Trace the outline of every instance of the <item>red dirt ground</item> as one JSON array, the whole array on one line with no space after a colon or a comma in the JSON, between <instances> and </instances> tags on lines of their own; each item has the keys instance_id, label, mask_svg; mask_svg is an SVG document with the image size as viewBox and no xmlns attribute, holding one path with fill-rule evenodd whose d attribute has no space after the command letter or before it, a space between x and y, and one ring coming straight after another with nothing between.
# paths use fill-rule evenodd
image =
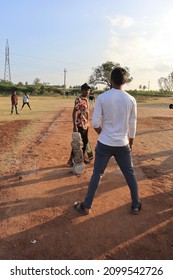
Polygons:
<instances>
[{"instance_id":1,"label":"red dirt ground","mask_svg":"<svg viewBox=\"0 0 173 280\"><path fill-rule=\"evenodd\" d=\"M92 173L93 163L86 166L85 171L81 176L73 176L71 168L66 166L70 151L72 125L70 108L60 108L57 113L48 114L45 121L31 122L19 120L14 122L0 123L0 133L1 137L0 158L0 259L4 260L15 259L54 259L63 260L78 259L82 260L95 259L173 259L173 150L172 146L173 130L173 113L167 106L145 104L138 106L138 119L137 136L135 140L133 152L133 160L139 187L139 192L143 207L140 215L135 216L129 213L131 203L129 190L119 169L112 158L104 175L94 201L91 213L87 216L82 216L73 209L73 204L77 199L82 200L86 193L89 180ZM96 144L97 136L91 126L90 131L90 140L93 148ZM30 133L30 137L23 137L26 126Z\"/></svg>"}]
</instances>

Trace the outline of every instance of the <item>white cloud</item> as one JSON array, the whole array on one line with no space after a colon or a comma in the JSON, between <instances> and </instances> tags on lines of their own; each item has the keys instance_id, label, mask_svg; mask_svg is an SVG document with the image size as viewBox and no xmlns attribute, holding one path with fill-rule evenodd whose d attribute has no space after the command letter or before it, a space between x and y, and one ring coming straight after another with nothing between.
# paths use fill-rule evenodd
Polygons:
<instances>
[{"instance_id":1,"label":"white cloud","mask_svg":"<svg viewBox=\"0 0 173 280\"><path fill-rule=\"evenodd\" d=\"M128 28L134 24L134 19L130 17L126 16L118 16L114 17L109 16L105 17L107 18L112 26L118 26L124 28Z\"/></svg>"},{"instance_id":2,"label":"white cloud","mask_svg":"<svg viewBox=\"0 0 173 280\"><path fill-rule=\"evenodd\" d=\"M110 24L110 38L107 49L105 51L105 55L107 60L111 60L119 63L123 66L129 67L131 72L134 79L133 84L135 88L139 84L146 83L151 80L151 85L153 85L153 89L158 89L157 80L162 76L167 76L173 69L172 63L173 57L172 48L173 50L173 45L172 28L173 22L172 11L171 11L161 18L153 18L136 21L129 17L124 17L124 16L112 18L113 17L106 17ZM121 25L124 29L116 27Z\"/></svg>"}]
</instances>

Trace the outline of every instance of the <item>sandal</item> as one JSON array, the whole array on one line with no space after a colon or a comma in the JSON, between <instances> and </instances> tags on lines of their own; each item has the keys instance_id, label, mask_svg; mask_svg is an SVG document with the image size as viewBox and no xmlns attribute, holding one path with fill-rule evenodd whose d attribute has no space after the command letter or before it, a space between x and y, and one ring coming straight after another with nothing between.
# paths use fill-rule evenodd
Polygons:
<instances>
[{"instance_id":1,"label":"sandal","mask_svg":"<svg viewBox=\"0 0 173 280\"><path fill-rule=\"evenodd\" d=\"M90 163L90 159L85 158L84 161L85 164L89 164Z\"/></svg>"},{"instance_id":2,"label":"sandal","mask_svg":"<svg viewBox=\"0 0 173 280\"><path fill-rule=\"evenodd\" d=\"M136 215L139 214L140 211L142 207L142 204L140 203L139 202L138 207L134 208L132 205L131 213Z\"/></svg>"},{"instance_id":3,"label":"sandal","mask_svg":"<svg viewBox=\"0 0 173 280\"><path fill-rule=\"evenodd\" d=\"M79 201L78 201L74 203L74 208L78 211L84 215L88 215L89 213L89 209L88 208L84 208L83 203Z\"/></svg>"}]
</instances>

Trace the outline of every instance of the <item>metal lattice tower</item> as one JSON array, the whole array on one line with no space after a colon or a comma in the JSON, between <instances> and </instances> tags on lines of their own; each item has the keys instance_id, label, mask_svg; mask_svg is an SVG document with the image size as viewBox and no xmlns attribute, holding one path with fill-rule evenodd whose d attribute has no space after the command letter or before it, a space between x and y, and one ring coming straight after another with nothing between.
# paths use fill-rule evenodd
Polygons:
<instances>
[{"instance_id":1,"label":"metal lattice tower","mask_svg":"<svg viewBox=\"0 0 173 280\"><path fill-rule=\"evenodd\" d=\"M10 64L9 53L9 49L8 38L6 42L5 55L5 63L4 76L4 80L6 81L10 81L11 83L11 79Z\"/></svg>"}]
</instances>

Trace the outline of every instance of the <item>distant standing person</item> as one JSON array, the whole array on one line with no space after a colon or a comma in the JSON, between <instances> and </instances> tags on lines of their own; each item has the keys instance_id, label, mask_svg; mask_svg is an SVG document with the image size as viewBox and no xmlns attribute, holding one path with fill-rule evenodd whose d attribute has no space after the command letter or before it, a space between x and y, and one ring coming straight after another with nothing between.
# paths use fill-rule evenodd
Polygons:
<instances>
[{"instance_id":1,"label":"distant standing person","mask_svg":"<svg viewBox=\"0 0 173 280\"><path fill-rule=\"evenodd\" d=\"M132 201L131 208L131 212L134 214L138 214L141 209L141 203L138 196L138 187L131 158L131 153L134 137L135 139L136 128L137 110L136 101L133 97L123 90L123 86L129 77L129 73L124 68L118 67L111 72L111 82L112 88L98 96L92 118L92 125L99 136L95 152L94 170L89 184L87 193L83 202L77 201L74 205L75 209L85 215L89 214L89 211L92 205L96 190L97 190L101 177L103 174L111 157L113 156L124 176L129 187Z\"/></svg>"},{"instance_id":2,"label":"distant standing person","mask_svg":"<svg viewBox=\"0 0 173 280\"><path fill-rule=\"evenodd\" d=\"M25 105L26 103L27 105L31 111L31 108L29 102L29 96L25 93L24 92L23 99L23 104L21 108L21 111Z\"/></svg>"},{"instance_id":3,"label":"distant standing person","mask_svg":"<svg viewBox=\"0 0 173 280\"><path fill-rule=\"evenodd\" d=\"M91 109L95 108L94 107L95 98L94 95L93 91L91 88L89 95L89 104Z\"/></svg>"},{"instance_id":4,"label":"distant standing person","mask_svg":"<svg viewBox=\"0 0 173 280\"><path fill-rule=\"evenodd\" d=\"M20 114L18 112L17 104L18 106L18 97L16 93L16 91L13 91L11 95L11 116L13 113L15 107L16 114Z\"/></svg>"}]
</instances>

